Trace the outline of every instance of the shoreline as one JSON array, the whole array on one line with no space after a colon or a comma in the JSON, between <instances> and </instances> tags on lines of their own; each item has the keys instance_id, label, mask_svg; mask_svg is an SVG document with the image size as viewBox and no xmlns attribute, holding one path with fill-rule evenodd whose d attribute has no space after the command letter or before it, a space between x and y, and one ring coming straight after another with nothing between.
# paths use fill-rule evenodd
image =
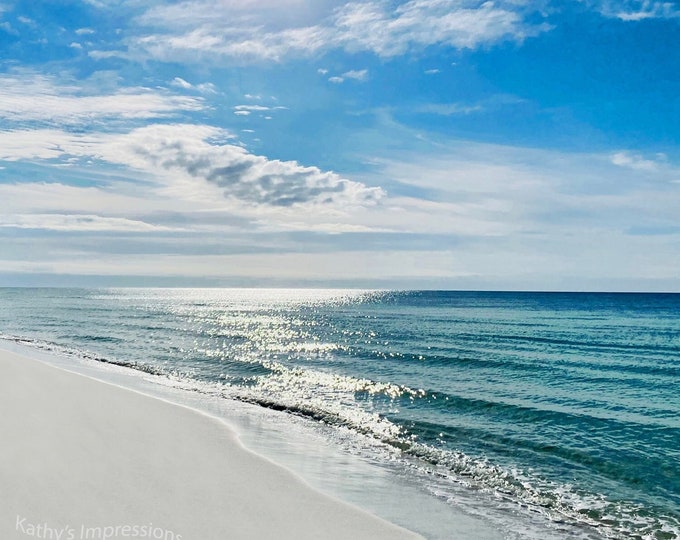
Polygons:
<instances>
[{"instance_id":1,"label":"shoreline","mask_svg":"<svg viewBox=\"0 0 680 540\"><path fill-rule=\"evenodd\" d=\"M189 407L218 418L234 429L244 447L295 474L314 489L432 540L593 540L659 533L672 536L678 532L673 468L675 413L672 360L675 304L649 297L643 304L600 296L591 299L499 296L469 301L455 294L396 293L387 297L330 296L328 290L300 296L297 292L172 291L150 290L38 290L5 292L0 346L57 367Z\"/></svg>"},{"instance_id":2,"label":"shoreline","mask_svg":"<svg viewBox=\"0 0 680 540\"><path fill-rule=\"evenodd\" d=\"M292 472L245 448L234 431L222 420L195 409L75 373L0 348L0 402L6 413L0 421L0 431L7 442L0 448L0 477L2 481L0 536L4 538L145 538L159 537L168 540L243 538L422 538L416 534L315 490Z\"/></svg>"},{"instance_id":3,"label":"shoreline","mask_svg":"<svg viewBox=\"0 0 680 540\"><path fill-rule=\"evenodd\" d=\"M385 455L383 448L369 437L364 441L355 434L339 434L331 427L288 413L175 384L169 379L129 367L91 358L81 351L60 348L56 344L4 335L0 340L0 377L3 373L2 356L9 354L63 373L186 410L217 422L228 431L244 451L287 473L317 494L412 535L411 538L426 538L430 540L559 540L566 538L592 540L601 536L591 536L579 527L548 520L541 514L518 511L517 507L490 494L471 489L466 484L454 485L447 483L448 492L443 496L418 467L413 469L396 456ZM277 538L308 538L304 534L287 536L277 531ZM3 481L2 456L0 452L0 482ZM36 536L19 535L17 539ZM334 538L325 533L321 537ZM163 540L187 540L169 538ZM0 523L0 538L3 530Z\"/></svg>"}]
</instances>

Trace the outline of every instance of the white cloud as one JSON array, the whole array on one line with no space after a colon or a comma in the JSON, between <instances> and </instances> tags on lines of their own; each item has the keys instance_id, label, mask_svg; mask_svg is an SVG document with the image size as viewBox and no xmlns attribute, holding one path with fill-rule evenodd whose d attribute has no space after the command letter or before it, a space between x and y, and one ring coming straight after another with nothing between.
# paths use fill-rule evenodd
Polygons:
<instances>
[{"instance_id":1,"label":"white cloud","mask_svg":"<svg viewBox=\"0 0 680 540\"><path fill-rule=\"evenodd\" d=\"M122 257L118 254L93 253L82 246L64 247L51 250L37 261L33 250L0 260L0 272L41 273L80 275L177 276L201 279L206 277L224 279L231 283L240 284L256 282L266 284L290 283L294 286L315 281L351 284L359 280L392 280L390 285L401 288L428 285L481 289L604 290L674 290L677 286L677 265L667 264L677 258L677 246L660 238L645 239L620 236L612 236L585 244L581 238L563 237L558 244L537 238L520 243L506 239L452 249L422 250L378 249L369 253L360 250L330 251L319 253L276 253L189 255L169 252Z\"/></svg>"},{"instance_id":2,"label":"white cloud","mask_svg":"<svg viewBox=\"0 0 680 540\"><path fill-rule=\"evenodd\" d=\"M255 10L246 17L245 10L228 3L216 11L213 2L195 1L165 6L155 6L137 21L145 28L164 31L147 33L135 39L129 50L142 51L160 60L193 59L196 54L206 54L245 60L249 59L280 60L288 55L309 55L319 51L340 48L352 52L370 51L382 57L391 57L437 45L451 46L459 49L473 48L507 39L520 41L550 29L546 24L525 23L522 2L480 2L468 0L411 0L395 6L386 0L347 3L311 24L300 25L298 21L290 21L288 26L281 27L281 20L272 16L264 19L261 11Z\"/></svg>"},{"instance_id":3,"label":"white cloud","mask_svg":"<svg viewBox=\"0 0 680 540\"><path fill-rule=\"evenodd\" d=\"M214 84L210 83L201 83L197 85L194 87L200 92L204 94L216 94L217 90Z\"/></svg>"},{"instance_id":4,"label":"white cloud","mask_svg":"<svg viewBox=\"0 0 680 540\"><path fill-rule=\"evenodd\" d=\"M111 4L116 3L116 0L84 0L84 2L89 4L99 9L103 9L107 8Z\"/></svg>"},{"instance_id":5,"label":"white cloud","mask_svg":"<svg viewBox=\"0 0 680 540\"><path fill-rule=\"evenodd\" d=\"M244 204L286 207L297 204L346 205L373 205L384 196L382 190L345 179L334 173L322 171L315 167L304 167L293 161L272 160L249 153L240 146L211 144L205 140L218 133L205 128L203 137L197 137L190 126L165 126L157 125L135 130L100 149L105 159L118 160L122 158L125 164L147 170L180 177L192 184L199 182L215 187L228 199L237 200Z\"/></svg>"},{"instance_id":6,"label":"white cloud","mask_svg":"<svg viewBox=\"0 0 680 540\"><path fill-rule=\"evenodd\" d=\"M180 77L176 77L171 81L171 85L179 87L185 89L189 89L193 88L193 85L188 82Z\"/></svg>"},{"instance_id":7,"label":"white cloud","mask_svg":"<svg viewBox=\"0 0 680 540\"><path fill-rule=\"evenodd\" d=\"M89 238L106 231L156 238L181 229L205 255L146 255L118 258L98 252L45 255L38 270L34 249L0 264L27 271L82 273L211 276L251 275L263 278L328 279L398 278L485 279L495 276L496 284L520 283L527 287L565 285L549 276L606 279L672 279L677 267L677 242L680 193L672 182L680 177L680 169L661 155L646 159L631 151L614 154L575 154L492 145L457 143L435 154L403 153L399 161L373 161L375 174L354 182L331 172L254 155L235 145L214 143L226 134L207 125L155 125L125 133L78 135L45 130L0 135L1 149L14 137L17 141L13 151L38 163L31 153L54 160L65 155L106 161L139 182L108 182L94 188L41 183L0 184L0 228L21 227L30 230L81 231L77 238ZM210 242L243 241L244 234L255 252L274 247L287 253L240 255L211 255ZM325 232L323 253L309 254L310 245L290 238L289 243L263 239L284 231ZM367 235L381 233L376 256L367 267L365 254L342 238L347 233ZM60 237L60 250L84 249L74 239ZM367 186L385 181L388 194ZM410 235L417 235L410 245L414 252L403 249ZM657 163L654 169L643 162Z\"/></svg>"},{"instance_id":8,"label":"white cloud","mask_svg":"<svg viewBox=\"0 0 680 540\"><path fill-rule=\"evenodd\" d=\"M128 54L123 50L93 50L88 52L88 56L95 60L102 60L112 58L127 58Z\"/></svg>"},{"instance_id":9,"label":"white cloud","mask_svg":"<svg viewBox=\"0 0 680 540\"><path fill-rule=\"evenodd\" d=\"M429 156L405 155L401 161L373 161L377 177L383 179L385 189L392 194L374 215L384 227L403 231L482 236L501 236L520 239L525 235L539 235L546 238L572 235L577 238L590 237L596 229L602 235L625 235L627 231L680 230L676 207L680 207L680 192L672 182L680 177L680 168L663 162L651 168L650 163L618 158L605 154L576 154L493 145L458 143Z\"/></svg>"},{"instance_id":10,"label":"white cloud","mask_svg":"<svg viewBox=\"0 0 680 540\"><path fill-rule=\"evenodd\" d=\"M377 172L361 182L291 161L272 160L251 153L236 144L217 143L228 135L211 126L186 125L153 125L121 134L71 134L54 130L0 132L0 159L60 162L76 159L75 167L88 167L87 159L125 167L130 178L143 179L148 184L134 204L128 200L120 204L121 211L134 207L143 213L160 207L184 212L187 205L197 209L218 209L279 230L292 228L332 232L342 223L346 231L368 230L426 234L452 234L471 237L508 236L537 231L547 234L568 227L651 230L676 225L680 196L674 184L680 177L680 169L671 165L663 155L648 160L628 151L605 155L572 154L489 145L459 144L436 155L404 155L404 161L372 161ZM35 186L35 193L0 190L6 213L15 214L20 200L37 201L44 191L46 200L36 213L106 213L106 192L94 188L64 197L49 194L47 186ZM93 206L50 206L50 199L89 200ZM139 184L129 184L126 193L139 188ZM368 185L383 185L389 194ZM137 219L124 213L116 216Z\"/></svg>"},{"instance_id":11,"label":"white cloud","mask_svg":"<svg viewBox=\"0 0 680 540\"><path fill-rule=\"evenodd\" d=\"M83 27L85 28L79 28L74 32L78 35L91 35L97 33L93 29Z\"/></svg>"},{"instance_id":12,"label":"white cloud","mask_svg":"<svg viewBox=\"0 0 680 540\"><path fill-rule=\"evenodd\" d=\"M125 88L110 94L85 93L83 89L74 85L59 83L54 78L30 72L0 75L0 119L11 122L22 122L31 121L43 123L76 124L111 117L118 119L147 119L165 117L170 117L182 111L197 111L204 108L204 104L200 98L176 96L145 88Z\"/></svg>"},{"instance_id":13,"label":"white cloud","mask_svg":"<svg viewBox=\"0 0 680 540\"><path fill-rule=\"evenodd\" d=\"M367 68L362 70L354 70L348 71L342 74L342 78L347 79L353 79L359 81L366 81L368 74Z\"/></svg>"},{"instance_id":14,"label":"white cloud","mask_svg":"<svg viewBox=\"0 0 680 540\"><path fill-rule=\"evenodd\" d=\"M445 116L464 115L481 112L489 112L500 108L516 106L525 102L525 100L516 96L508 94L495 94L473 103L428 103L420 105L414 109L420 113L435 114Z\"/></svg>"},{"instance_id":15,"label":"white cloud","mask_svg":"<svg viewBox=\"0 0 680 540\"><path fill-rule=\"evenodd\" d=\"M136 19L140 24L155 27L166 27L189 28L218 22L222 24L230 22L236 26L245 21L253 21L258 25L270 19L303 22L307 14L314 14L318 12L318 8L321 3L315 0L186 0L173 3L158 3L148 9Z\"/></svg>"},{"instance_id":16,"label":"white cloud","mask_svg":"<svg viewBox=\"0 0 680 540\"><path fill-rule=\"evenodd\" d=\"M267 106L255 105L238 105L233 108L237 111L267 111L271 110L271 108Z\"/></svg>"},{"instance_id":17,"label":"white cloud","mask_svg":"<svg viewBox=\"0 0 680 540\"><path fill-rule=\"evenodd\" d=\"M1 23L0 24L0 29L11 35L19 36L19 32L13 28L11 24L9 22L5 21Z\"/></svg>"},{"instance_id":18,"label":"white cloud","mask_svg":"<svg viewBox=\"0 0 680 540\"><path fill-rule=\"evenodd\" d=\"M315 52L325 46L328 40L326 35L328 30L315 26L306 28L295 28L259 35L258 28L238 28L201 27L191 30L184 34L152 34L135 39L131 48L137 54L144 51L152 57L166 61L173 59L187 60L194 59L200 54L214 55L244 59L254 58L277 61L290 52L294 52L306 54Z\"/></svg>"},{"instance_id":19,"label":"white cloud","mask_svg":"<svg viewBox=\"0 0 680 540\"><path fill-rule=\"evenodd\" d=\"M55 159L63 156L64 150L60 146L60 141L69 136L60 130L22 130L20 131L0 131L0 159L8 161L14 161L24 159Z\"/></svg>"},{"instance_id":20,"label":"white cloud","mask_svg":"<svg viewBox=\"0 0 680 540\"><path fill-rule=\"evenodd\" d=\"M305 167L293 161L270 160L265 157L252 154L238 145L207 142L225 138L227 134L221 130L207 126L187 125L151 125L123 134L71 134L54 130L29 130L0 133L0 158L8 160L37 159L59 160L67 157L90 158L128 167L145 173L145 178L156 178L163 194L178 199L195 199L214 204L217 197L237 205L285 208L299 204L314 205L329 209L335 206L372 206L385 196L382 190L343 178L332 172L325 172L315 167Z\"/></svg>"},{"instance_id":21,"label":"white cloud","mask_svg":"<svg viewBox=\"0 0 680 540\"><path fill-rule=\"evenodd\" d=\"M116 217L107 217L96 215L34 214L18 214L0 215L0 227L5 228L39 229L59 231L116 232L131 232L172 231L172 228L153 225L138 220Z\"/></svg>"},{"instance_id":22,"label":"white cloud","mask_svg":"<svg viewBox=\"0 0 680 540\"><path fill-rule=\"evenodd\" d=\"M611 159L612 163L618 166L628 168L639 171L644 171L653 172L658 170L665 163L665 156L662 154L657 156L657 160L644 159L642 156L624 151L623 151L612 154Z\"/></svg>"},{"instance_id":23,"label":"white cloud","mask_svg":"<svg viewBox=\"0 0 680 540\"><path fill-rule=\"evenodd\" d=\"M390 4L382 2L348 3L338 11L335 26L339 31L337 38L348 51L372 51L380 56L391 57L436 44L453 46L460 49L477 47L483 44L496 42L505 39L522 40L548 29L545 25L533 26L524 23L519 12L491 2L462 2L458 0L413 0L402 4L392 11Z\"/></svg>"},{"instance_id":24,"label":"white cloud","mask_svg":"<svg viewBox=\"0 0 680 540\"><path fill-rule=\"evenodd\" d=\"M285 110L287 109L287 107L281 106L274 106L274 107L262 105L241 104L233 107L236 115L247 116L255 112L263 113L272 111ZM265 119L271 119L271 116L264 116Z\"/></svg>"},{"instance_id":25,"label":"white cloud","mask_svg":"<svg viewBox=\"0 0 680 540\"><path fill-rule=\"evenodd\" d=\"M344 78L339 76L333 76L328 79L329 82L336 84L340 84L344 82Z\"/></svg>"},{"instance_id":26,"label":"white cloud","mask_svg":"<svg viewBox=\"0 0 680 540\"><path fill-rule=\"evenodd\" d=\"M460 259L451 251L393 251L385 250L371 253L371 265L366 265L366 251L346 251L342 253L306 253L303 265L299 253L214 255L191 256L179 255L138 255L124 258L99 254L96 259L88 256L86 252L72 252L65 256L55 255L45 262L0 260L0 271L21 272L47 272L67 274L102 275L120 275L214 277L235 276L245 278L313 280L323 279L346 280L371 277L374 268L379 268L383 278L424 277L451 277L459 275ZM422 265L424 260L428 261L427 266Z\"/></svg>"},{"instance_id":27,"label":"white cloud","mask_svg":"<svg viewBox=\"0 0 680 540\"><path fill-rule=\"evenodd\" d=\"M477 112L483 111L484 107L479 104L469 105L458 103L445 103L441 104L428 104L420 106L417 110L421 113L435 114L444 116L465 115Z\"/></svg>"},{"instance_id":28,"label":"white cloud","mask_svg":"<svg viewBox=\"0 0 680 540\"><path fill-rule=\"evenodd\" d=\"M173 86L187 90L195 90L200 92L204 94L213 94L217 93L216 89L214 84L208 83L192 84L185 80L179 77L176 77L169 83Z\"/></svg>"},{"instance_id":29,"label":"white cloud","mask_svg":"<svg viewBox=\"0 0 680 540\"><path fill-rule=\"evenodd\" d=\"M680 18L680 10L675 2L670 2L643 0L606 0L600 3L599 8L600 13L605 16L631 22L657 18L666 19Z\"/></svg>"},{"instance_id":30,"label":"white cloud","mask_svg":"<svg viewBox=\"0 0 680 540\"><path fill-rule=\"evenodd\" d=\"M110 231L117 232L140 232L152 234L183 230L198 227L192 220L180 220L176 223L164 222L163 215L179 215L202 209L203 205L189 199L179 199L163 195L157 187L152 184L121 182L112 182L100 187L72 186L59 183L25 182L0 184L0 227L5 228L40 229L66 231L80 231L93 233Z\"/></svg>"}]
</instances>

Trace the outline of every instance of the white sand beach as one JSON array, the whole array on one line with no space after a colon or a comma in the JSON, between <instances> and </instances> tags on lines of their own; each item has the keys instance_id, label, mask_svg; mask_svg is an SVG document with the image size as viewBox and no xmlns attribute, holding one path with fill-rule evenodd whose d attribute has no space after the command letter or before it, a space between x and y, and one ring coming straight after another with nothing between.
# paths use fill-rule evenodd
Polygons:
<instances>
[{"instance_id":1,"label":"white sand beach","mask_svg":"<svg viewBox=\"0 0 680 540\"><path fill-rule=\"evenodd\" d=\"M314 490L289 471L245 449L230 428L221 421L194 410L50 366L10 352L0 351L0 508L0 538L8 540L30 538L80 539L161 538L165 540L256 539L379 539L420 538L419 536Z\"/></svg>"}]
</instances>

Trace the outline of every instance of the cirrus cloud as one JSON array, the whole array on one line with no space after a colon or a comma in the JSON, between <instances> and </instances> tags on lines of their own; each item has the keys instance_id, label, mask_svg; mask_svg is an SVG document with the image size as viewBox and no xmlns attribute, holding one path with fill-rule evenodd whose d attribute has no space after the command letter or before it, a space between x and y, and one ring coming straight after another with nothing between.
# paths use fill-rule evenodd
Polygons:
<instances>
[{"instance_id":1,"label":"cirrus cloud","mask_svg":"<svg viewBox=\"0 0 680 540\"><path fill-rule=\"evenodd\" d=\"M385 0L374 0L367 2L349 2L337 8L329 15L311 23L301 24L291 21L283 29L278 18L268 19L260 12L244 16L243 11L227 3L216 11L213 3L203 1L181 2L172 6L156 6L136 20L143 30L131 43L131 49L161 60L173 60L198 54L244 59L280 60L289 55L307 55L333 49L343 49L349 52L371 52L381 57L387 58L421 50L433 45L443 45L461 49L471 49L505 40L521 41L550 29L546 23L533 24L525 20L525 7L516 2L483 2L471 0L410 0L396 6ZM189 11L192 16L179 19L171 13Z\"/></svg>"},{"instance_id":2,"label":"cirrus cloud","mask_svg":"<svg viewBox=\"0 0 680 540\"><path fill-rule=\"evenodd\" d=\"M110 232L147 232L168 231L175 230L171 228L150 224L143 221L117 217L111 217L88 214L77 214L73 215L63 214L37 214L24 214L4 215L0 216L0 228L37 229L61 231L99 232L103 231Z\"/></svg>"},{"instance_id":3,"label":"cirrus cloud","mask_svg":"<svg viewBox=\"0 0 680 540\"><path fill-rule=\"evenodd\" d=\"M619 19L623 21L639 21L647 19L671 19L680 18L680 11L676 3L670 2L643 0L609 0L600 3L599 12L606 17Z\"/></svg>"},{"instance_id":4,"label":"cirrus cloud","mask_svg":"<svg viewBox=\"0 0 680 540\"><path fill-rule=\"evenodd\" d=\"M180 112L200 111L206 107L201 98L174 95L151 89L138 87L125 88L109 93L96 92L88 93L83 87L61 83L51 76L28 71L20 71L12 73L0 75L0 119L10 122L24 122L54 123L72 125L107 119L128 120L144 120L174 116Z\"/></svg>"}]
</instances>

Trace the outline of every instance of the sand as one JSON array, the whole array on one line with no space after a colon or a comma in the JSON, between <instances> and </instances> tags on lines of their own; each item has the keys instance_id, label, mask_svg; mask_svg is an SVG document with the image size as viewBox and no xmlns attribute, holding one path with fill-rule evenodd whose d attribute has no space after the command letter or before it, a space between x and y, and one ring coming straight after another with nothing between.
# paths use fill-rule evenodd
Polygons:
<instances>
[{"instance_id":1,"label":"sand","mask_svg":"<svg viewBox=\"0 0 680 540\"><path fill-rule=\"evenodd\" d=\"M245 449L226 423L195 410L50 366L10 352L0 351L0 538L4 540L31 538L47 538L60 540L146 538L169 540L283 539L391 539L421 538L414 534L312 489L293 473Z\"/></svg>"}]
</instances>

